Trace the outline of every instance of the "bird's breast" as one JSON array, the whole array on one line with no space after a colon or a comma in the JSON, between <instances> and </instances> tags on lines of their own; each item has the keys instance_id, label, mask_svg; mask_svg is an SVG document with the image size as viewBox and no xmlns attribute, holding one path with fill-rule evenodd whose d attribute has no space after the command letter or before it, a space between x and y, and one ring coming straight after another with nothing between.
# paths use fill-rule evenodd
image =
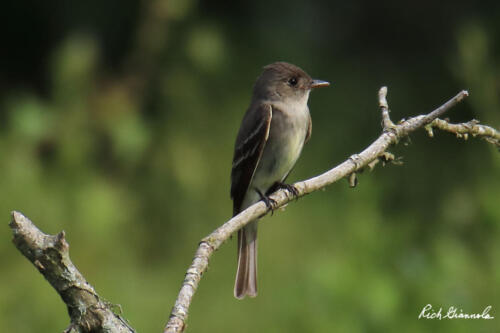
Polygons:
<instances>
[{"instance_id":1,"label":"bird's breast","mask_svg":"<svg viewBox=\"0 0 500 333\"><path fill-rule=\"evenodd\" d=\"M300 109L291 109L273 108L273 112L268 140L253 179L252 185L263 192L267 191L275 182L282 181L289 173L294 166L301 153L305 140L309 124L309 111L306 105Z\"/></svg>"}]
</instances>

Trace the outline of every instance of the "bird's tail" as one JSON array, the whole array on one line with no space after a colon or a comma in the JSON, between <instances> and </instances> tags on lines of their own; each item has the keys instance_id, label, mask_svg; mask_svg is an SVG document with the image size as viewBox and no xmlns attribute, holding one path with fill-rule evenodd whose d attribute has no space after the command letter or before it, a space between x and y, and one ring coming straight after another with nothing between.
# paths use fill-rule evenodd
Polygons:
<instances>
[{"instance_id":1,"label":"bird's tail","mask_svg":"<svg viewBox=\"0 0 500 333\"><path fill-rule=\"evenodd\" d=\"M242 299L247 295L253 297L257 296L257 221L254 221L238 231L238 266L234 290L234 296L238 299Z\"/></svg>"}]
</instances>

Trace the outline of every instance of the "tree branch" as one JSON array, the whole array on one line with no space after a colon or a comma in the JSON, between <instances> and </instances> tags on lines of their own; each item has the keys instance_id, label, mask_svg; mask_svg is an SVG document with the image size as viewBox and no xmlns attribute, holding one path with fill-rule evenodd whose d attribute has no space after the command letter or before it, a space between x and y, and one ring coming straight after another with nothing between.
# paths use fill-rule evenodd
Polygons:
<instances>
[{"instance_id":1,"label":"tree branch","mask_svg":"<svg viewBox=\"0 0 500 333\"><path fill-rule=\"evenodd\" d=\"M500 149L500 132L493 128L485 125L479 125L479 121L474 119L466 123L453 124L439 118L434 120L425 127L430 137L433 137L433 128L437 128L441 130L453 133L459 138L464 138L462 139L467 140L469 136L481 138L491 143Z\"/></svg>"},{"instance_id":2,"label":"tree branch","mask_svg":"<svg viewBox=\"0 0 500 333\"><path fill-rule=\"evenodd\" d=\"M113 305L101 299L94 289L72 263L69 256L69 245L66 241L64 230L56 235L48 235L39 230L30 220L20 213L14 211L9 225L13 231L13 242L19 251L28 258L59 294L67 306L69 315L71 319L71 324L64 332L113 332L128 333L135 332L122 317L112 311Z\"/></svg>"},{"instance_id":3,"label":"tree branch","mask_svg":"<svg viewBox=\"0 0 500 333\"><path fill-rule=\"evenodd\" d=\"M44 234L27 218L18 212L13 212L10 225L14 235L13 241L19 251L31 261L59 294L68 307L71 323L65 332L135 332L123 318L113 312L114 306L101 299L95 291L69 259L69 246L65 239L64 231L55 236ZM348 178L350 186L356 186L356 172L367 166L373 168L378 161L386 162L394 160L394 156L386 151L388 147L420 128L425 127L431 137L433 128L441 129L455 134L466 139L468 135L478 136L499 147L500 132L494 128L478 124L476 120L461 124L452 124L437 118L468 96L467 92L463 91L429 114L417 116L394 124L389 115L389 108L386 98L388 88L382 87L379 92L379 106L381 110L383 132L373 143L360 153L353 155L345 161L332 169L316 177L294 184L300 197L323 188L343 178ZM225 223L201 241L186 275L164 331L168 333L181 332L185 329L189 307L203 274L207 269L210 257L232 234L247 224L267 214L269 210L263 202L258 202ZM282 207L295 198L285 190L279 190L270 197L276 202L275 208Z\"/></svg>"},{"instance_id":4,"label":"tree branch","mask_svg":"<svg viewBox=\"0 0 500 333\"><path fill-rule=\"evenodd\" d=\"M368 147L360 153L353 155L341 164L318 176L294 184L300 197L323 188L343 178L348 177L351 187L356 185L355 172L380 159L385 161L393 155L385 151L389 146L396 143L402 138L407 136L412 132L430 123L468 96L468 91L462 91L438 108L426 115L417 116L401 122L396 125L390 120L388 103L386 99L387 93L387 87L382 87L379 91L379 104L382 114L382 121L383 133ZM232 234L247 224L267 214L269 210L261 200L232 218L206 237L201 240L191 265L188 269L177 299L163 333L178 333L184 330L189 309L193 296L197 289L203 273L207 270L210 257ZM289 196L287 190L279 190L270 197L276 202L277 208L285 205L295 198Z\"/></svg>"}]
</instances>

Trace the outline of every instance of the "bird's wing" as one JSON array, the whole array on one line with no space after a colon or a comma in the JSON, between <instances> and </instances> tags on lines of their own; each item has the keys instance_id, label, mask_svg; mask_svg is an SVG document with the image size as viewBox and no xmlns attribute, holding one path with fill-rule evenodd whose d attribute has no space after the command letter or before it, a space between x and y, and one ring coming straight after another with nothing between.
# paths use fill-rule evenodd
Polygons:
<instances>
[{"instance_id":1,"label":"bird's wing","mask_svg":"<svg viewBox=\"0 0 500 333\"><path fill-rule=\"evenodd\" d=\"M233 216L239 213L246 193L250 185L256 169L263 153L265 145L268 140L272 116L272 107L268 104L261 104L254 109L250 109L245 115L236 140L231 176L231 197L233 200Z\"/></svg>"}]
</instances>

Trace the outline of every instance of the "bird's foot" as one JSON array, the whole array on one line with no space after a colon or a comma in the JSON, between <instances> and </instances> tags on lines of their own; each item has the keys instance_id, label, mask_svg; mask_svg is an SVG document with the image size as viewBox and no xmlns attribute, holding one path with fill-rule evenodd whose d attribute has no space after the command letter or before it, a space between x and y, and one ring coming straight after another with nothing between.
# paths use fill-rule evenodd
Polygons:
<instances>
[{"instance_id":1,"label":"bird's foot","mask_svg":"<svg viewBox=\"0 0 500 333\"><path fill-rule=\"evenodd\" d=\"M272 215L274 211L277 207L277 202L273 199L271 198L267 195L262 194L262 192L258 191L257 191L259 195L261 200L266 204L266 207L271 211Z\"/></svg>"},{"instance_id":2,"label":"bird's foot","mask_svg":"<svg viewBox=\"0 0 500 333\"><path fill-rule=\"evenodd\" d=\"M276 182L272 188L272 192L274 192L280 189L286 189L288 193L292 195L292 197L298 199L299 193L298 189L293 185L280 182Z\"/></svg>"}]
</instances>

